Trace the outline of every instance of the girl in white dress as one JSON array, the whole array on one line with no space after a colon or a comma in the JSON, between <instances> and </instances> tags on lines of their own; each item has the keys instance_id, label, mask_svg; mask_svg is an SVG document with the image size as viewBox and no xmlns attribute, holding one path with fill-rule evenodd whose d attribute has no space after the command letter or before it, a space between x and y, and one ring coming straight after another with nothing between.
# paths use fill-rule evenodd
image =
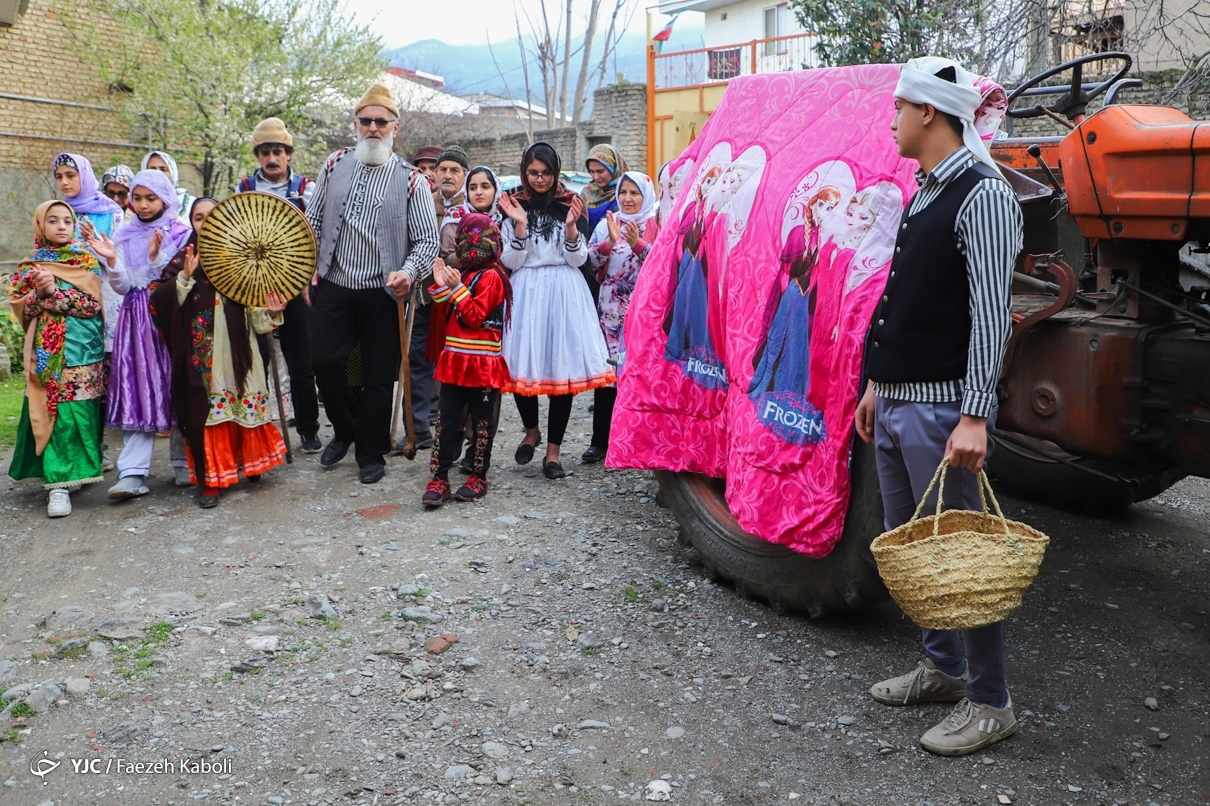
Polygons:
<instances>
[{"instance_id":1,"label":"girl in white dress","mask_svg":"<svg viewBox=\"0 0 1210 806\"><path fill-rule=\"evenodd\" d=\"M512 194L501 194L499 207L506 217L503 226L503 265L512 270L513 304L510 323L504 334L502 351L512 380L503 389L513 394L527 434L514 455L518 464L528 464L541 441L537 396L549 396L547 447L543 465L544 476L554 479L566 476L558 458L575 394L611 384L616 380L583 269L588 260L588 230L583 201L560 183L560 159L551 145L539 141L526 151L521 164L522 187Z\"/></svg>"}]
</instances>

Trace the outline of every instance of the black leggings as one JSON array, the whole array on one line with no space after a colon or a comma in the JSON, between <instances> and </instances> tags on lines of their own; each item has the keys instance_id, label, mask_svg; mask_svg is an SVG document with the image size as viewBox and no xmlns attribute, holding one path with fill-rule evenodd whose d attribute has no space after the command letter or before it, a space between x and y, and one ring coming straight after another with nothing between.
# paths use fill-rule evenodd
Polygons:
<instances>
[{"instance_id":1,"label":"black leggings","mask_svg":"<svg viewBox=\"0 0 1210 806\"><path fill-rule=\"evenodd\" d=\"M602 449L607 449L609 445L612 418L617 395L617 388L613 386L595 388L594 394L593 431L591 445Z\"/></svg>"},{"instance_id":2,"label":"black leggings","mask_svg":"<svg viewBox=\"0 0 1210 806\"><path fill-rule=\"evenodd\" d=\"M494 436L491 425L498 409L500 393L495 389L466 387L442 382L440 392L439 412L436 422L436 440L429 467L435 478L448 480L449 469L457 459L462 447L463 433L461 427L464 416L469 416L473 425L470 433L473 449L471 462L472 474L485 479L490 467L492 440Z\"/></svg>"},{"instance_id":3,"label":"black leggings","mask_svg":"<svg viewBox=\"0 0 1210 806\"><path fill-rule=\"evenodd\" d=\"M547 443L558 446L562 444L571 413L574 394L548 396L549 403L547 432ZM524 427L528 430L539 427L539 411L538 398L514 393L514 399Z\"/></svg>"}]
</instances>

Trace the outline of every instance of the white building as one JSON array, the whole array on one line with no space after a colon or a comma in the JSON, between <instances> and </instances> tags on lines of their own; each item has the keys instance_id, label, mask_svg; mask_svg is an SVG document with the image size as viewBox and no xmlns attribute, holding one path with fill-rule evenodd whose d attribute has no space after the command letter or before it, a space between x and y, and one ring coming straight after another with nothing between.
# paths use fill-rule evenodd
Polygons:
<instances>
[{"instance_id":1,"label":"white building","mask_svg":"<svg viewBox=\"0 0 1210 806\"><path fill-rule=\"evenodd\" d=\"M703 42L707 52L707 80L725 80L739 75L801 69L818 65L812 45L812 41L787 2L772 0L661 0L653 10L664 15L688 12L703 14L704 20Z\"/></svg>"}]
</instances>

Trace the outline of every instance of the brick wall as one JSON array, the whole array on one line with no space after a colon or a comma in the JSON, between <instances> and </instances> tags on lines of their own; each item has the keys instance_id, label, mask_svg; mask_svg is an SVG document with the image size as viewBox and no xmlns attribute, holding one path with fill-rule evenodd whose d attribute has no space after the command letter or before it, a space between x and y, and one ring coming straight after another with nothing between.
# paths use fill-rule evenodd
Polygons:
<instances>
[{"instance_id":1,"label":"brick wall","mask_svg":"<svg viewBox=\"0 0 1210 806\"><path fill-rule=\"evenodd\" d=\"M48 169L54 156L63 151L74 151L88 156L98 173L114 163L125 162L136 167L144 149L132 146L144 137L130 130L119 114L107 110L68 105L110 106L108 87L94 78L89 68L73 56L70 35L59 15L59 8L68 9L85 23L102 29L113 24L90 13L86 1L60 5L50 0L31 0L27 12L12 27L0 27L0 93L53 100L56 104L0 97L0 273L13 268L3 263L25 256L31 245L30 217L37 204L56 195Z\"/></svg>"},{"instance_id":2,"label":"brick wall","mask_svg":"<svg viewBox=\"0 0 1210 806\"><path fill-rule=\"evenodd\" d=\"M560 155L565 170L585 170L583 161L593 142L608 142L618 148L632 168L641 168L646 158L646 87L641 84L610 85L595 91L592 119L577 126L534 131L534 141L549 142ZM502 174L518 174L519 160L530 142L527 132L482 137L464 136L458 141L467 150L472 162L487 165ZM462 121L468 133L475 130L475 118L469 117Z\"/></svg>"}]
</instances>

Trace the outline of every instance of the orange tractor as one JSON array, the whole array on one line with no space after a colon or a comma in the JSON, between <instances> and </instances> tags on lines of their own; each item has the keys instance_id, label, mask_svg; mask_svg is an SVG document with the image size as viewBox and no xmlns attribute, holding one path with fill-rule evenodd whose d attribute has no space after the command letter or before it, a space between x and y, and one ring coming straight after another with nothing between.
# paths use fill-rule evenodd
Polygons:
<instances>
[{"instance_id":1,"label":"orange tractor","mask_svg":"<svg viewBox=\"0 0 1210 806\"><path fill-rule=\"evenodd\" d=\"M1025 239L1014 280L1014 325L999 386L999 408L990 470L1004 488L1027 497L1104 513L1152 497L1187 475L1210 476L1210 159L1210 121L1197 122L1173 107L1119 104L1119 91L1139 83L1125 78L1133 60L1124 53L1102 53L1068 62L1031 79L1010 93L1010 118L1048 117L1070 130L1063 136L997 139L990 150L1015 190L1025 215ZM765 598L776 610L802 610L813 616L861 609L887 598L868 546L882 530L882 509L871 447L855 440L851 465L852 495L843 538L828 557L814 560L745 534L726 510L722 481L695 474L659 472L662 499L682 525L682 538L698 548L709 575L732 580L741 595ZM1086 85L1082 71L1090 62L1116 62L1121 68L1108 80ZM1058 96L1049 106L1013 106L1013 102ZM1071 82L1061 87L1042 83L1070 69ZM1103 108L1086 118L1089 101L1104 95Z\"/></svg>"}]
</instances>

